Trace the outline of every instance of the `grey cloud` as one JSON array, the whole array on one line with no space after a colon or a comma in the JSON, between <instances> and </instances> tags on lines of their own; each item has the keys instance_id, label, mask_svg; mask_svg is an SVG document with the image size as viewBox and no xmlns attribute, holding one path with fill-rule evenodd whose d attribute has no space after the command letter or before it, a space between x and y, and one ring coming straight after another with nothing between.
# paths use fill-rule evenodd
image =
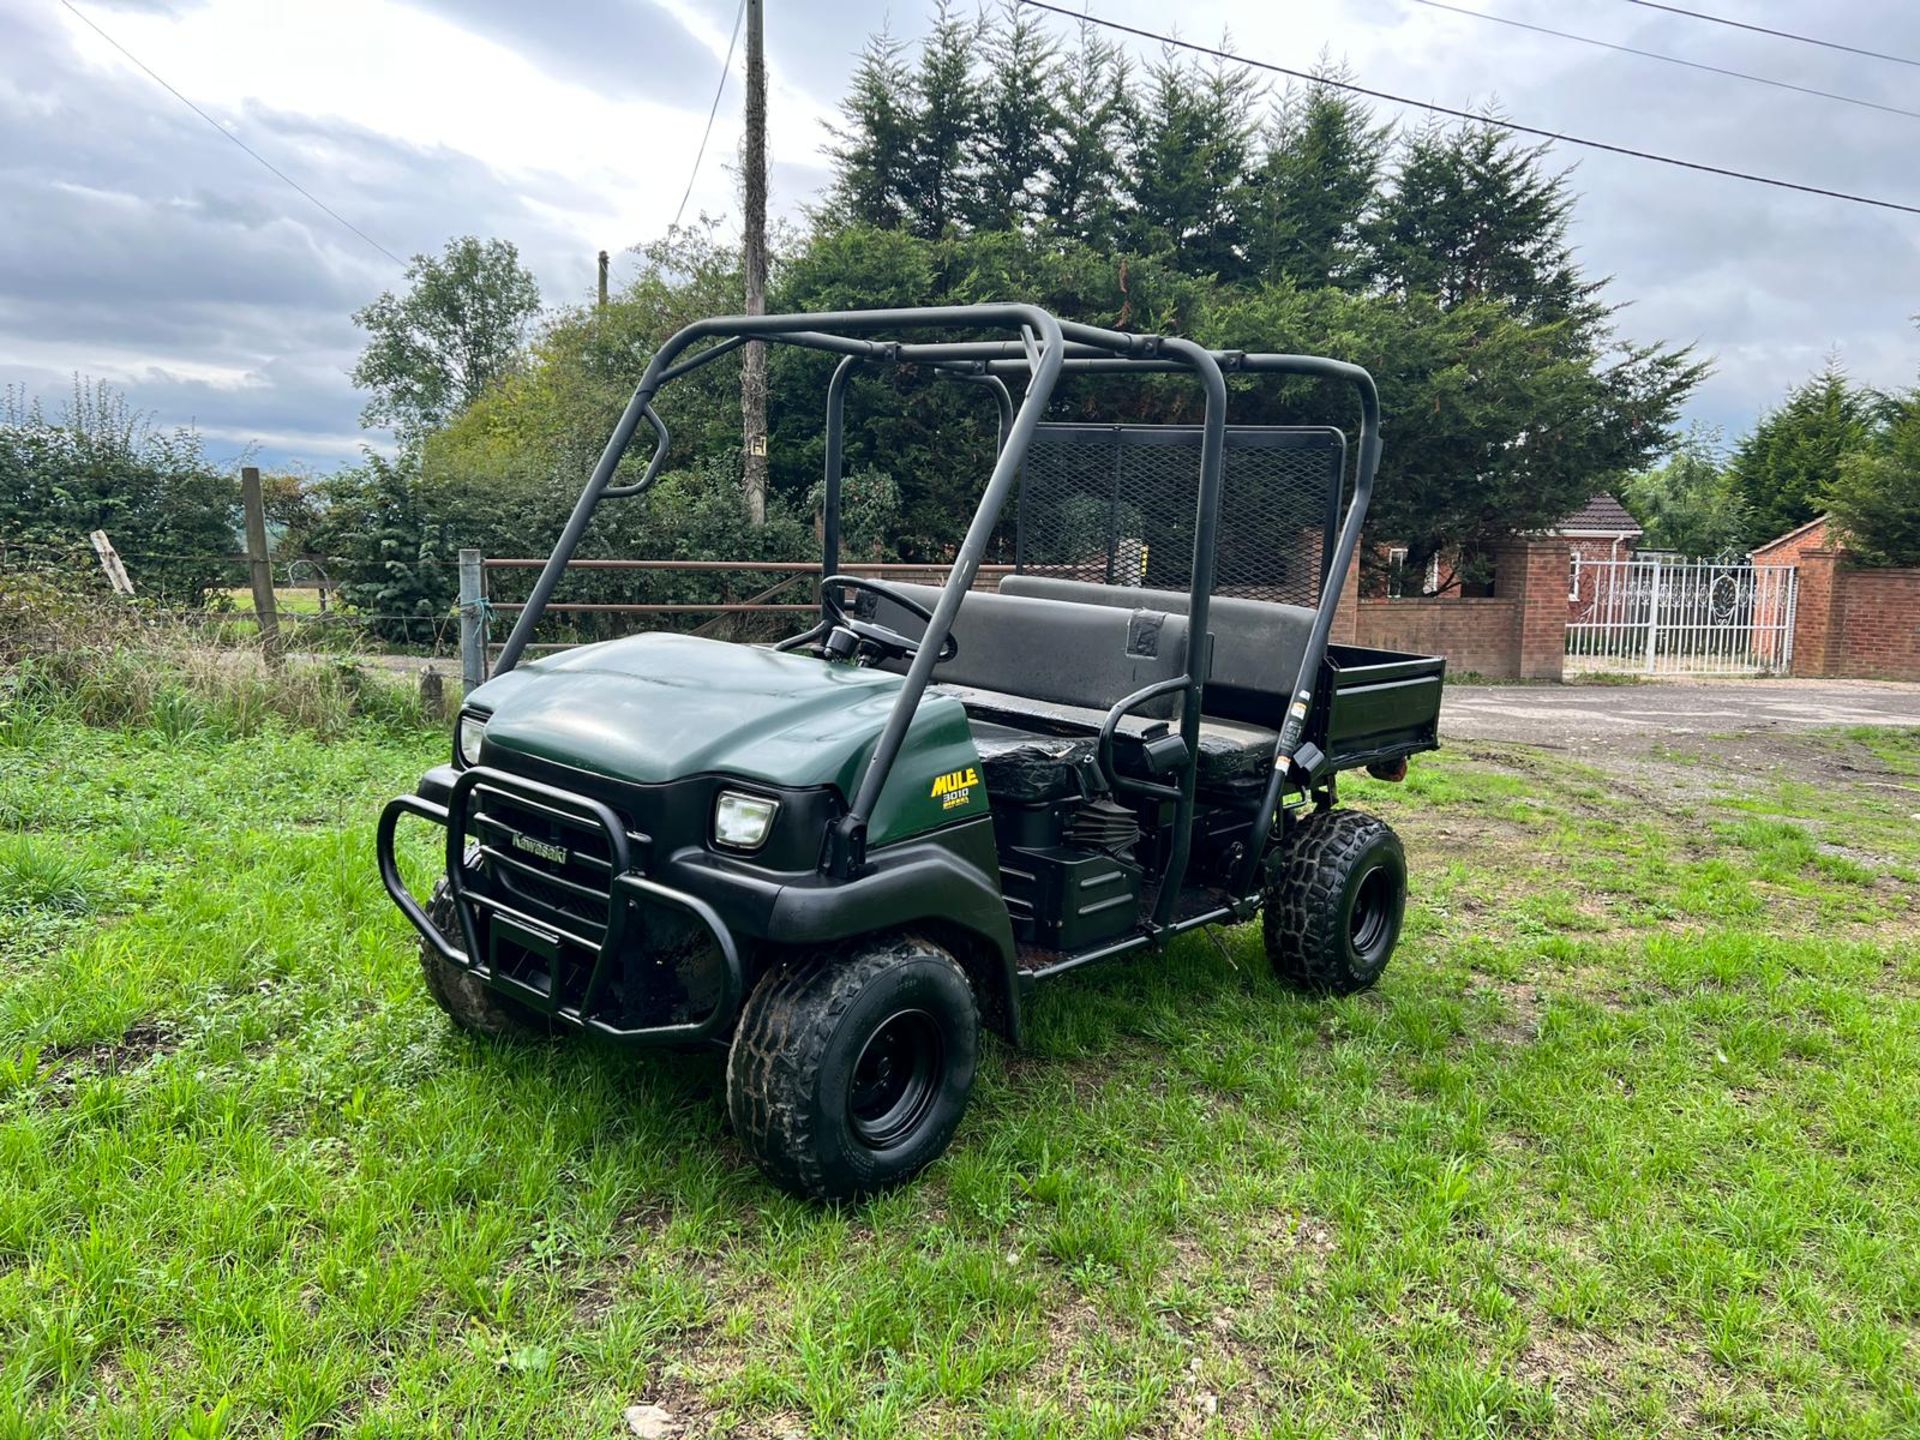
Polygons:
<instances>
[{"instance_id":1,"label":"grey cloud","mask_svg":"<svg viewBox=\"0 0 1920 1440\"><path fill-rule=\"evenodd\" d=\"M532 5L520 0L413 0L418 5L465 29L507 46L553 76L621 97L644 96L684 109L709 98L718 75L718 60L667 11L648 0L568 0L565 4Z\"/></svg>"},{"instance_id":2,"label":"grey cloud","mask_svg":"<svg viewBox=\"0 0 1920 1440\"><path fill-rule=\"evenodd\" d=\"M1698 342L1718 363L1694 404L1695 413L1737 432L1834 348L1858 378L1887 387L1920 380L1920 337L1908 320L1920 306L1920 218L1564 146L1553 151L1557 163L1576 165L1573 236L1590 271L1615 277L1609 295L1630 303L1618 322L1628 337ZM1474 44L1411 63L1418 89L1366 75L1362 81L1450 103L1498 91L1504 114L1525 123L1778 178L1920 204L1919 121L1461 19L1457 30ZM1538 0L1502 14L1718 65L1916 109L1910 70L1629 7L1570 9ZM1899 0L1864 0L1817 10L1774 0L1741 16L1761 24L1846 38L1898 53L1920 54L1920 8Z\"/></svg>"},{"instance_id":3,"label":"grey cloud","mask_svg":"<svg viewBox=\"0 0 1920 1440\"><path fill-rule=\"evenodd\" d=\"M139 75L74 77L65 39L45 24L27 24L5 69L12 83L0 86L0 134L33 136L0 152L0 378L58 400L72 380L47 359L57 353L88 373L120 376L134 403L171 421L191 419L218 439L209 448L230 454L252 436L285 437L269 459L335 457L356 442L360 397L346 380L361 340L350 313L401 279L396 268ZM513 239L552 292L555 275L576 286L590 280L591 258L527 205L590 206L591 191L557 172L515 176L510 184L471 156L406 144L360 127L293 116L253 104L239 118L239 131L255 146L397 255L435 250L449 235L471 231ZM244 377L238 386L205 379L210 366Z\"/></svg>"}]
</instances>

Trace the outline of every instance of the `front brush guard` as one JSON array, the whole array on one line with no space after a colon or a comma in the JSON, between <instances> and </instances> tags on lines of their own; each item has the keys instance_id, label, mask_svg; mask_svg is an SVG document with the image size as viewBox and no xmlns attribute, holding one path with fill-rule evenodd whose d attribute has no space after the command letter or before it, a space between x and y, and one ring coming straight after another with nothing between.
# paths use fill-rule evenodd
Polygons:
<instances>
[{"instance_id":1,"label":"front brush guard","mask_svg":"<svg viewBox=\"0 0 1920 1440\"><path fill-rule=\"evenodd\" d=\"M627 1043L657 1045L697 1043L713 1038L733 1019L745 988L738 945L716 911L704 900L633 872L628 832L613 811L597 800L483 765L461 771L444 806L418 795L399 796L383 807L375 837L380 878L391 899L428 944L446 961L475 975L490 987L537 1008L570 1027ZM607 924L598 942L564 930L501 899L469 888L465 882L465 855L472 802L481 793L491 793L536 810L560 824L605 835L610 863ZM691 913L711 934L723 962L722 993L712 1010L701 1020L656 1026L630 1027L615 1025L594 1013L606 992L626 938L634 905L644 900ZM589 954L593 964L579 1005L559 1001L557 973L550 990L543 991L503 972L481 957L478 908L482 908ZM441 826L446 831L445 874L463 948L444 936L406 886L398 870L395 841L399 820L408 815Z\"/></svg>"}]
</instances>

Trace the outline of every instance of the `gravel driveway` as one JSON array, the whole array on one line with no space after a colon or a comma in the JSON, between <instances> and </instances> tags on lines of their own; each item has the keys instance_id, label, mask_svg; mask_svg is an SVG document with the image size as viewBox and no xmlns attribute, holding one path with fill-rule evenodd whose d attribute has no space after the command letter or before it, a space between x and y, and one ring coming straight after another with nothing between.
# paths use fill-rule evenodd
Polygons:
<instances>
[{"instance_id":1,"label":"gravel driveway","mask_svg":"<svg viewBox=\"0 0 1920 1440\"><path fill-rule=\"evenodd\" d=\"M1548 747L1585 749L1611 739L1644 741L1664 735L1713 735L1851 725L1920 727L1920 684L1841 680L1752 679L1719 681L1665 681L1624 685L1448 685L1440 717L1443 737L1535 743Z\"/></svg>"}]
</instances>

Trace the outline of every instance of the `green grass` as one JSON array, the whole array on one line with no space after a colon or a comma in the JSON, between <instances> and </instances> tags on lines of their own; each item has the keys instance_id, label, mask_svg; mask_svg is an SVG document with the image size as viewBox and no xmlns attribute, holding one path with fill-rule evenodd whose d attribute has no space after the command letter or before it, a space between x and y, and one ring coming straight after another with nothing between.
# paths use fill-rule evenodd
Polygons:
<instances>
[{"instance_id":1,"label":"green grass","mask_svg":"<svg viewBox=\"0 0 1920 1440\"><path fill-rule=\"evenodd\" d=\"M1406 786L1352 783L1347 801L1386 814L1408 839L1416 893L1400 955L1376 993L1319 1004L1280 991L1249 928L1065 981L1035 998L1025 1050L992 1049L953 1152L912 1188L860 1205L819 1209L768 1190L725 1130L717 1055L633 1057L582 1042L503 1048L454 1033L422 993L408 933L373 876L373 809L445 750L441 736L349 726L324 742L265 721L247 735L158 713L136 730L92 729L54 712L0 727L0 1436L616 1436L627 1404L661 1403L699 1435L1902 1436L1920 1433L1920 911L1920 738L1863 730L1771 743L1769 766L1734 772L1714 745L1586 767L1517 746L1470 745L1417 763Z\"/></svg>"}]
</instances>

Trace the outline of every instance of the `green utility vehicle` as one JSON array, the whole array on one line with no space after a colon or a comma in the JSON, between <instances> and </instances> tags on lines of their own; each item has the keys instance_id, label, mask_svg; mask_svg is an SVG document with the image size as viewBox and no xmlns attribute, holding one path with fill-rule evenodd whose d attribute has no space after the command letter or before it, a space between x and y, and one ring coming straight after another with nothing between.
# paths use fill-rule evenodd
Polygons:
<instances>
[{"instance_id":1,"label":"green utility vehicle","mask_svg":"<svg viewBox=\"0 0 1920 1440\"><path fill-rule=\"evenodd\" d=\"M1066 322L1030 305L717 318L681 330L652 359L486 682L467 695L450 760L382 812L377 848L385 888L420 934L427 989L459 1024L488 1035L578 1031L638 1046L726 1045L728 1106L739 1138L777 1183L822 1198L864 1193L908 1178L945 1150L969 1100L982 1026L1016 1042L1028 990L1099 959L1159 949L1184 930L1263 918L1266 952L1283 983L1327 995L1359 991L1377 980L1399 936L1407 878L1400 841L1379 819L1336 808L1336 776L1358 766L1389 779L1435 743L1443 661L1328 643L1342 581L1354 559L1380 453L1378 398L1365 370L1328 359L1230 352ZM521 661L534 628L600 502L644 492L663 466L670 439L651 403L662 386L751 339L840 356L826 391L824 537L818 623L771 648L656 632ZM940 587L890 581L887 566L840 566L840 485L847 382L861 365L969 381L999 406L1001 439L978 507ZM1204 424L1172 427L1045 423L1058 382L1081 374L1185 376L1201 388ZM1227 376L1311 378L1358 394L1357 454L1338 427L1229 427ZM394 831L408 815L444 827L444 873L423 905L398 873ZM615 484L619 463L642 423L657 442L643 475ZM981 568L992 546L1013 563Z\"/></svg>"}]
</instances>

